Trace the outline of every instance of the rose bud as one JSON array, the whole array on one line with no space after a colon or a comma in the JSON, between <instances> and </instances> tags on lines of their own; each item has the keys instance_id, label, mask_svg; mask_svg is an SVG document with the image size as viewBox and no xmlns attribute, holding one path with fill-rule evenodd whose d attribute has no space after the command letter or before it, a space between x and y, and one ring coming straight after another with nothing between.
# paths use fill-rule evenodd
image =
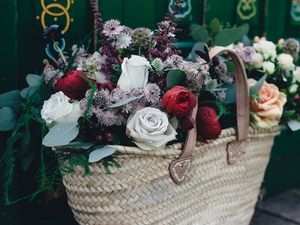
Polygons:
<instances>
[{"instance_id":1,"label":"rose bud","mask_svg":"<svg viewBox=\"0 0 300 225\"><path fill-rule=\"evenodd\" d=\"M194 128L196 123L194 119L190 116L186 117L183 117L185 118L179 120L179 127L184 131L188 131Z\"/></svg>"},{"instance_id":2,"label":"rose bud","mask_svg":"<svg viewBox=\"0 0 300 225\"><path fill-rule=\"evenodd\" d=\"M210 140L218 138L221 133L222 128L220 122L219 122L217 113L215 109L211 107L205 106L201 106L203 107L199 107L197 115L197 122L198 136L198 140L205 142L208 140Z\"/></svg>"},{"instance_id":3,"label":"rose bud","mask_svg":"<svg viewBox=\"0 0 300 225\"><path fill-rule=\"evenodd\" d=\"M81 71L75 70L68 72L65 76L60 79L57 80L54 84L54 89L56 92L61 91L67 96L72 99L75 99L80 100L85 94L89 87L88 82L83 78L84 74Z\"/></svg>"},{"instance_id":4,"label":"rose bud","mask_svg":"<svg viewBox=\"0 0 300 225\"><path fill-rule=\"evenodd\" d=\"M184 87L180 86L176 86L171 89L167 91L164 95L162 99L162 107L166 110L169 115L181 117L188 116L193 109L196 105L196 98L189 90Z\"/></svg>"}]
</instances>

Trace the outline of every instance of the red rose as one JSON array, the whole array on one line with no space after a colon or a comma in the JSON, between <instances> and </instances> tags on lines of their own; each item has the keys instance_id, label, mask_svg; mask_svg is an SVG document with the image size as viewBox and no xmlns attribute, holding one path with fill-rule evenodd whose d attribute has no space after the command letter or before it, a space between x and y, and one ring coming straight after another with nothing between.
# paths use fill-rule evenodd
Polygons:
<instances>
[{"instance_id":1,"label":"red rose","mask_svg":"<svg viewBox=\"0 0 300 225\"><path fill-rule=\"evenodd\" d=\"M72 99L75 99L79 100L84 97L86 91L88 90L89 86L87 81L83 78L84 74L81 71L75 70L68 72L65 76L60 79L57 80L54 85L54 89L56 92L61 91L67 96Z\"/></svg>"},{"instance_id":2,"label":"red rose","mask_svg":"<svg viewBox=\"0 0 300 225\"><path fill-rule=\"evenodd\" d=\"M218 138L221 133L222 128L220 122L219 122L217 113L215 109L211 107L203 106L204 107L199 107L197 115L197 122L198 136L198 140L203 141L210 140Z\"/></svg>"},{"instance_id":3,"label":"red rose","mask_svg":"<svg viewBox=\"0 0 300 225\"><path fill-rule=\"evenodd\" d=\"M164 95L162 99L162 107L172 116L177 116L181 117L184 116L188 116L193 108L195 108L196 104L196 97L189 91L184 87L180 86L176 86L171 89L167 91Z\"/></svg>"}]
</instances>

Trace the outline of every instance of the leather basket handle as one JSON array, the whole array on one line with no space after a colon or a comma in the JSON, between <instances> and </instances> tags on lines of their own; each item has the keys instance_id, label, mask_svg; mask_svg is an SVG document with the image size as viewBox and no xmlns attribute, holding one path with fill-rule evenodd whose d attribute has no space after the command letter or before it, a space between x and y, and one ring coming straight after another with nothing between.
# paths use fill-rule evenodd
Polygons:
<instances>
[{"instance_id":1,"label":"leather basket handle","mask_svg":"<svg viewBox=\"0 0 300 225\"><path fill-rule=\"evenodd\" d=\"M227 156L228 164L234 164L238 159L240 155L244 152L245 148L245 141L248 135L249 129L249 95L248 90L247 77L243 62L237 54L232 50L224 48L214 48L209 53L211 58L224 54L230 56L234 65L234 74L236 83L237 119L237 140L232 142L228 143L227 148ZM196 125L193 129L188 132L186 141L182 153L179 158L171 162L169 168L171 177L175 183L180 184L183 182L191 166L192 160L192 155L193 151L196 146L197 136L197 130ZM198 104L192 112L192 116L196 121L196 117L198 109Z\"/></svg>"}]
</instances>

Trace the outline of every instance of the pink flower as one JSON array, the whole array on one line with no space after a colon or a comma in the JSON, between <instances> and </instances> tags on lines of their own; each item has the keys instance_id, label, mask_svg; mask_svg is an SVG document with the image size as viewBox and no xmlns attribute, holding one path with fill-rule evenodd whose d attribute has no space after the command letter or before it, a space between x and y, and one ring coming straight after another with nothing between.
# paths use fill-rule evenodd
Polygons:
<instances>
[{"instance_id":1,"label":"pink flower","mask_svg":"<svg viewBox=\"0 0 300 225\"><path fill-rule=\"evenodd\" d=\"M104 24L104 27L103 32L106 36L111 37L116 36L120 34L124 29L124 26L121 26L119 21L117 20L110 20L108 21Z\"/></svg>"}]
</instances>

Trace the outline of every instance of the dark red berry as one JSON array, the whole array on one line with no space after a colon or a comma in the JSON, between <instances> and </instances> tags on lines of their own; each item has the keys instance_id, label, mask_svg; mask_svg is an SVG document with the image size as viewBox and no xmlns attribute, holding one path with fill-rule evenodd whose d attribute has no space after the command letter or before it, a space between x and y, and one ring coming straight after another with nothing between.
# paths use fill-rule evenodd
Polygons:
<instances>
[{"instance_id":1,"label":"dark red berry","mask_svg":"<svg viewBox=\"0 0 300 225\"><path fill-rule=\"evenodd\" d=\"M100 143L103 142L103 136L101 135L97 135L96 137L96 141Z\"/></svg>"},{"instance_id":2,"label":"dark red berry","mask_svg":"<svg viewBox=\"0 0 300 225\"><path fill-rule=\"evenodd\" d=\"M105 140L108 142L112 142L114 138L113 134L111 133L106 133L105 136Z\"/></svg>"}]
</instances>

